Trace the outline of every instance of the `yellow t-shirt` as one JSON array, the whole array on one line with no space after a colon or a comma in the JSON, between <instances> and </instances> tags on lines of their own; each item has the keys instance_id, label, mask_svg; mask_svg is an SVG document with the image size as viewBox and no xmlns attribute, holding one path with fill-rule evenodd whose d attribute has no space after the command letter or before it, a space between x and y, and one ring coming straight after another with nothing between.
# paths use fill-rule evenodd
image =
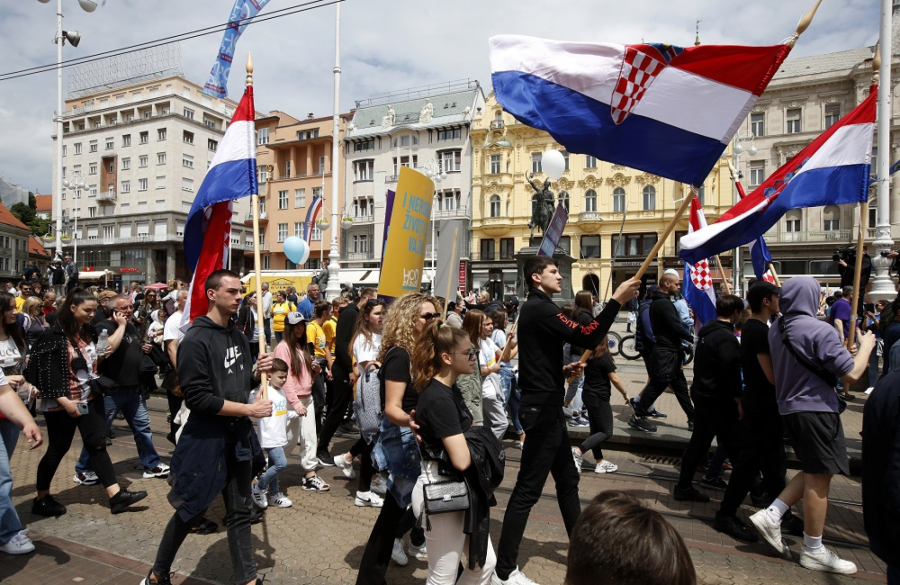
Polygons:
<instances>
[{"instance_id":1,"label":"yellow t-shirt","mask_svg":"<svg viewBox=\"0 0 900 585\"><path fill-rule=\"evenodd\" d=\"M329 335L324 328L315 321L311 321L307 327L307 341L313 344L316 357L326 358L326 348L333 344L333 334Z\"/></svg>"},{"instance_id":2,"label":"yellow t-shirt","mask_svg":"<svg viewBox=\"0 0 900 585\"><path fill-rule=\"evenodd\" d=\"M26 300L24 296L18 296L20 297L15 297L15 301L16 309L17 312L21 312L23 306L25 301Z\"/></svg>"},{"instance_id":3,"label":"yellow t-shirt","mask_svg":"<svg viewBox=\"0 0 900 585\"><path fill-rule=\"evenodd\" d=\"M323 328L329 345L329 349L332 356L336 355L335 354L335 340L337 320L333 317L324 323Z\"/></svg>"},{"instance_id":4,"label":"yellow t-shirt","mask_svg":"<svg viewBox=\"0 0 900 585\"><path fill-rule=\"evenodd\" d=\"M296 311L296 308L294 304L287 301L280 303L274 303L272 307L272 329L276 332L284 332L284 326L285 318L288 313Z\"/></svg>"}]
</instances>

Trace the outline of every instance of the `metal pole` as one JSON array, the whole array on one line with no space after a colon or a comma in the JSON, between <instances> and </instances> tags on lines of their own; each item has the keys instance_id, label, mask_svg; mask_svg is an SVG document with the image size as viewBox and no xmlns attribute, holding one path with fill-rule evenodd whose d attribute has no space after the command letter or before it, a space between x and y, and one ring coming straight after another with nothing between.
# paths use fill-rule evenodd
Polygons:
<instances>
[{"instance_id":1,"label":"metal pole","mask_svg":"<svg viewBox=\"0 0 900 585\"><path fill-rule=\"evenodd\" d=\"M740 295L741 285L741 248L739 246L733 249L732 262L732 286L733 294ZM733 142L733 153L734 165L737 170L736 173L739 173L740 154L734 152L734 148L738 143L738 136L740 133L739 131ZM733 205L737 204L740 198L737 188L737 181L740 174L736 174L733 184Z\"/></svg>"},{"instance_id":2,"label":"metal pole","mask_svg":"<svg viewBox=\"0 0 900 585\"><path fill-rule=\"evenodd\" d=\"M336 228L332 230L329 256L330 262L328 269L329 275L325 298L332 299L340 295L339 271L340 272L338 239L337 234L339 199L338 173L339 171L338 162L340 151L340 124L339 101L341 68L340 67L340 18L341 4L339 1L336 5L335 36L334 93L333 112L333 138L331 166L332 170L332 227Z\"/></svg>"},{"instance_id":3,"label":"metal pole","mask_svg":"<svg viewBox=\"0 0 900 585\"><path fill-rule=\"evenodd\" d=\"M61 234L62 226L62 211L63 149L63 82L62 71L63 49L62 26L63 21L62 6L62 0L57 0L57 29L56 33L57 55L57 120L56 128L57 132L57 159L56 190L53 204L56 217L55 256L62 259L62 252Z\"/></svg>"}]
</instances>

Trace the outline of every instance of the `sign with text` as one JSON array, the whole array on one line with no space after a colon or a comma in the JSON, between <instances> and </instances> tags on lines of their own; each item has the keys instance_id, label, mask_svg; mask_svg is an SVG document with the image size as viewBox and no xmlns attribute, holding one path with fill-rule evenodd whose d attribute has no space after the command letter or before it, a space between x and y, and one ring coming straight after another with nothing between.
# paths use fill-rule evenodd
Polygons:
<instances>
[{"instance_id":1,"label":"sign with text","mask_svg":"<svg viewBox=\"0 0 900 585\"><path fill-rule=\"evenodd\" d=\"M426 241L430 230L431 212L434 190L434 183L424 175L406 167L402 167L400 173L390 217L390 226L384 251L378 290L379 296L389 302L409 292L419 292L424 266Z\"/></svg>"},{"instance_id":2,"label":"sign with text","mask_svg":"<svg viewBox=\"0 0 900 585\"><path fill-rule=\"evenodd\" d=\"M467 260L460 260L459 265L459 275L458 277L459 287L458 287L461 292L465 292L468 285L467 280Z\"/></svg>"},{"instance_id":3,"label":"sign with text","mask_svg":"<svg viewBox=\"0 0 900 585\"><path fill-rule=\"evenodd\" d=\"M556 209L552 217L549 225L544 235L539 249L536 255L544 255L552 257L563 234L568 218L568 213L562 204L559 204Z\"/></svg>"}]
</instances>

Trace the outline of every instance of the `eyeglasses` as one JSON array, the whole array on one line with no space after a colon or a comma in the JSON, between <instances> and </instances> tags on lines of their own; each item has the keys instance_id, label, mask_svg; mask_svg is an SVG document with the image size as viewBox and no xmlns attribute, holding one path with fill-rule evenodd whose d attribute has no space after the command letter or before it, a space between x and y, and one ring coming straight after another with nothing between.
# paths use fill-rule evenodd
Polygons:
<instances>
[{"instance_id":1,"label":"eyeglasses","mask_svg":"<svg viewBox=\"0 0 900 585\"><path fill-rule=\"evenodd\" d=\"M418 315L421 320L422 319L427 322L432 320L441 316L441 314L439 313L426 313Z\"/></svg>"}]
</instances>

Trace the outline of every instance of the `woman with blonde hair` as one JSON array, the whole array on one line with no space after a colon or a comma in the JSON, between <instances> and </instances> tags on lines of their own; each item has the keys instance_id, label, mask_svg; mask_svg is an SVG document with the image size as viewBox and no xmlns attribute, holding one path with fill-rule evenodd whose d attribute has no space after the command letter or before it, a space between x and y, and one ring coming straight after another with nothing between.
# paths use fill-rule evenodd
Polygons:
<instances>
[{"instance_id":1,"label":"woman with blonde hair","mask_svg":"<svg viewBox=\"0 0 900 585\"><path fill-rule=\"evenodd\" d=\"M29 297L25 301L22 307L23 320L22 329L28 349L40 335L47 326L42 309L42 300L36 297Z\"/></svg>"}]
</instances>

